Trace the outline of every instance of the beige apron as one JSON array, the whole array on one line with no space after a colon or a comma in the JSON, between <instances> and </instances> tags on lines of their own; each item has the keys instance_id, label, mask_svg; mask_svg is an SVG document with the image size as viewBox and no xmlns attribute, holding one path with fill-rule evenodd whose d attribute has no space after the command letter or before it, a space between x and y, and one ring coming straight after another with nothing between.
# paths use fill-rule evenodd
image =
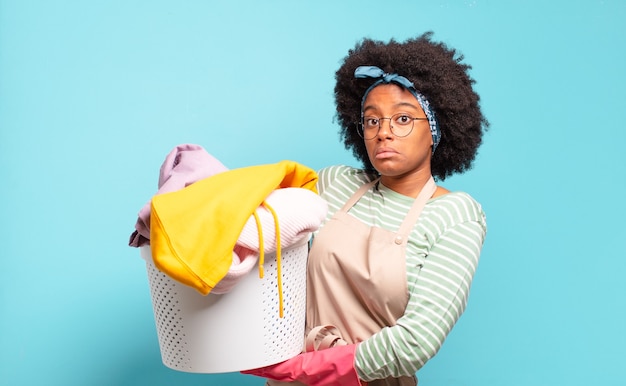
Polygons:
<instances>
[{"instance_id":1,"label":"beige apron","mask_svg":"<svg viewBox=\"0 0 626 386\"><path fill-rule=\"evenodd\" d=\"M308 334L305 344L305 351L328 348L336 345L358 343L368 338L386 326L393 326L404 313L409 297L406 276L406 265L405 254L408 237L425 204L437 188L432 176L418 196L397 232L390 231L377 227L370 227L348 214L348 210L378 181L363 185L323 227L316 236L309 254L307 278L307 306L306 325ZM390 378L367 382L372 386L413 386L418 383L414 376ZM268 385L298 385L298 382L286 383L268 381Z\"/></svg>"}]
</instances>

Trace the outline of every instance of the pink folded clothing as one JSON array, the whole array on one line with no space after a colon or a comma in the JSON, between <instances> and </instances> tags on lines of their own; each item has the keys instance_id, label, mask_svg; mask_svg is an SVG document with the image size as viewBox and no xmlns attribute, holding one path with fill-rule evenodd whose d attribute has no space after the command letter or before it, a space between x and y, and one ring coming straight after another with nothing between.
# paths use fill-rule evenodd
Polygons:
<instances>
[{"instance_id":1,"label":"pink folded clothing","mask_svg":"<svg viewBox=\"0 0 626 386\"><path fill-rule=\"evenodd\" d=\"M319 229L327 213L327 205L326 201L308 189L298 188L285 188L275 190L264 200L274 211L278 220L280 243L281 249L298 246L308 241L312 233ZM221 294L230 291L240 279L254 268L259 257L260 248L259 231L254 216L251 216L244 226L237 241L233 253L233 261L228 273L213 289L211 293ZM261 206L255 211L260 221L265 253L272 253L277 251L277 239L275 218L265 206Z\"/></svg>"},{"instance_id":2,"label":"pink folded clothing","mask_svg":"<svg viewBox=\"0 0 626 386\"><path fill-rule=\"evenodd\" d=\"M160 194L179 190L197 181L228 170L221 162L207 152L203 147L193 144L182 144L175 147L166 157L161 167L159 177L157 194ZM138 247L149 244L150 230L150 201L141 208L139 213L134 232L130 235L129 244L132 247Z\"/></svg>"}]
</instances>

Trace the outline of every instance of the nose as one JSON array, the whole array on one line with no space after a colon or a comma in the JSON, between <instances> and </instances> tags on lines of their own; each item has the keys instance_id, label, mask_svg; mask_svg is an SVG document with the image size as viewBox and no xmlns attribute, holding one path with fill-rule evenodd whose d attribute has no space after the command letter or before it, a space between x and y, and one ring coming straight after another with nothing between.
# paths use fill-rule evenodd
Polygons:
<instances>
[{"instance_id":1,"label":"nose","mask_svg":"<svg viewBox=\"0 0 626 386\"><path fill-rule=\"evenodd\" d=\"M391 118L380 118L379 125L378 137L383 138L391 138L392 136L391 123ZM387 125L384 121L388 121Z\"/></svg>"}]
</instances>

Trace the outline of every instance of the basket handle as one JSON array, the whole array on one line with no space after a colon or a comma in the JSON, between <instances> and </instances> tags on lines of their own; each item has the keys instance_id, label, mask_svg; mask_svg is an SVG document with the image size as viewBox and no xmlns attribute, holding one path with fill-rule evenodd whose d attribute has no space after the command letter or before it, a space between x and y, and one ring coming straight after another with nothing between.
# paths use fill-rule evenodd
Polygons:
<instances>
[{"instance_id":1,"label":"basket handle","mask_svg":"<svg viewBox=\"0 0 626 386\"><path fill-rule=\"evenodd\" d=\"M332 325L321 325L310 330L305 339L305 351L308 352L321 350L337 346L347 345L348 343L342 338L341 333L338 328Z\"/></svg>"}]
</instances>

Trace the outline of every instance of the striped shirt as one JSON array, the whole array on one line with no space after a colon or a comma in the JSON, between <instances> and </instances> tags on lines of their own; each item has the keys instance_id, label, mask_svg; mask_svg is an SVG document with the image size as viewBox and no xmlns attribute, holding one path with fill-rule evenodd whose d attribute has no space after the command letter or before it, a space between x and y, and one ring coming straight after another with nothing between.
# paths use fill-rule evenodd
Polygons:
<instances>
[{"instance_id":1,"label":"striped shirt","mask_svg":"<svg viewBox=\"0 0 626 386\"><path fill-rule=\"evenodd\" d=\"M448 334L465 309L473 276L476 269L486 232L485 216L480 205L468 194L461 192L451 192L428 201L410 235L406 252L406 265L409 300L404 313L395 326L384 328L360 344L356 352L355 367L360 378L365 381L390 377L411 376L436 354ZM414 200L391 190L381 184L371 189L350 209L349 213L367 225L395 231L399 228ZM327 201L329 210L327 220L347 201L360 186L371 180L372 176L359 169L338 165L319 170L318 192Z\"/></svg>"}]
</instances>

